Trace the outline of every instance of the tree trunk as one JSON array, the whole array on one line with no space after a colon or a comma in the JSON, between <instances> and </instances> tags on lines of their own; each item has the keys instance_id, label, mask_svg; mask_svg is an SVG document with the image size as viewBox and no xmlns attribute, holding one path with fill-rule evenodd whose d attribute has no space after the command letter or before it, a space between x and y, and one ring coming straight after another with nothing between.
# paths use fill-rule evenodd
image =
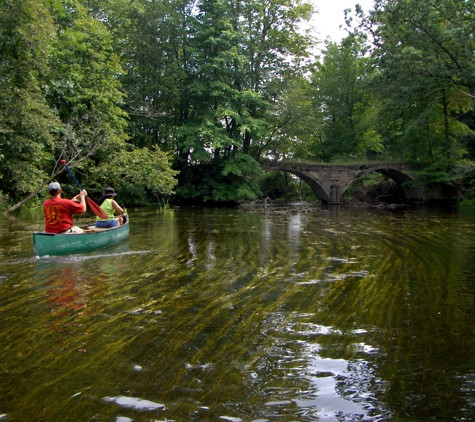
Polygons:
<instances>
[{"instance_id":1,"label":"tree trunk","mask_svg":"<svg viewBox=\"0 0 475 422\"><path fill-rule=\"evenodd\" d=\"M450 134L448 105L446 93L446 92L445 88L443 91L443 95L442 99L443 103L444 125L444 135L445 139L446 155L447 159L450 159L451 154L450 151L451 150L450 145Z\"/></svg>"}]
</instances>

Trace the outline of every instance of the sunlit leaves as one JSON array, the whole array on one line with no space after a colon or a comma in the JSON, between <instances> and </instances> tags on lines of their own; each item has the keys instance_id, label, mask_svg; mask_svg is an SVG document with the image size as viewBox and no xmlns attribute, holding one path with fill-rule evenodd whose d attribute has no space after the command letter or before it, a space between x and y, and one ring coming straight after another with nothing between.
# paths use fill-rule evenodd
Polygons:
<instances>
[{"instance_id":1,"label":"sunlit leaves","mask_svg":"<svg viewBox=\"0 0 475 422\"><path fill-rule=\"evenodd\" d=\"M373 11L362 20L362 25L370 34L369 38L373 43L372 53L378 67L375 90L384 106L381 116L388 124L381 128L386 140L386 146L401 157L421 162L428 162L429 167L440 161L445 169L464 156L464 140L475 128L471 117L474 113L475 95L475 64L473 60L475 23L473 4L462 0L430 0L422 1L377 0Z\"/></svg>"},{"instance_id":2,"label":"sunlit leaves","mask_svg":"<svg viewBox=\"0 0 475 422\"><path fill-rule=\"evenodd\" d=\"M102 191L105 187L110 186L114 187L124 200L127 200L129 204L140 204L149 203L152 199L162 195L171 195L176 184L176 171L171 170L170 163L171 159L170 155L163 152L159 149L155 147L150 149L146 148L118 151L113 154L108 160L98 167L93 169L89 182L92 187L97 186L97 191Z\"/></svg>"},{"instance_id":3,"label":"sunlit leaves","mask_svg":"<svg viewBox=\"0 0 475 422\"><path fill-rule=\"evenodd\" d=\"M126 124L124 120L125 114L120 107L123 100L120 83L117 78L122 72L118 59L112 48L112 38L106 26L101 22L94 19L80 3L74 2L73 12L69 7L65 13L64 3L55 4L54 12L59 15L60 32L54 45L54 49L51 59L54 71L49 87L48 97L52 104L58 111L62 120L70 126L69 130L76 131L76 140L83 143L86 149L88 141L106 146L108 142L119 142L124 139L123 132ZM68 149L62 152L69 160L77 157L68 155ZM96 139L92 139L92 131L99 135ZM96 128L101 127L100 135ZM85 155L85 150L78 155Z\"/></svg>"},{"instance_id":4,"label":"sunlit leaves","mask_svg":"<svg viewBox=\"0 0 475 422\"><path fill-rule=\"evenodd\" d=\"M0 46L2 54L0 64L0 154L1 190L15 198L30 192L32 186L44 177L42 168L51 157L49 153L54 141L52 133L60 124L55 111L50 109L44 97L43 87L47 80L49 69L48 59L51 49L51 40L54 35L53 21L47 9L34 1L22 0L0 2Z\"/></svg>"},{"instance_id":5,"label":"sunlit leaves","mask_svg":"<svg viewBox=\"0 0 475 422\"><path fill-rule=\"evenodd\" d=\"M183 198L201 197L208 200L231 200L233 195L241 199L244 191L256 193L253 189L240 190L236 185L248 183L244 163L240 172L224 170L239 152L254 153L270 138L275 122L270 112L270 103L279 99L288 72L299 73L306 69L296 65L307 54L305 50L312 42L310 38L299 33L298 23L310 17L312 8L309 4L299 1L282 0L276 1L259 0L240 3L229 1L202 0L197 3L171 2L167 3L138 1L142 9L126 9L128 32L119 26L111 28L119 35L122 62L127 72L121 80L129 95L126 109L131 113L130 127L135 145L142 146L156 144L175 153L175 168L181 169L178 193ZM216 183L224 186L218 189Z\"/></svg>"},{"instance_id":6,"label":"sunlit leaves","mask_svg":"<svg viewBox=\"0 0 475 422\"><path fill-rule=\"evenodd\" d=\"M369 150L378 152L382 151L382 141L375 128L376 119L375 102L368 88L372 73L370 60L362 55L362 44L354 37L350 36L342 41L341 44L328 43L326 48L323 63L316 73L313 82L316 89L316 106L324 120L322 141L320 145L315 145L315 154L321 159L328 161L338 158L345 158L364 157Z\"/></svg>"}]
</instances>

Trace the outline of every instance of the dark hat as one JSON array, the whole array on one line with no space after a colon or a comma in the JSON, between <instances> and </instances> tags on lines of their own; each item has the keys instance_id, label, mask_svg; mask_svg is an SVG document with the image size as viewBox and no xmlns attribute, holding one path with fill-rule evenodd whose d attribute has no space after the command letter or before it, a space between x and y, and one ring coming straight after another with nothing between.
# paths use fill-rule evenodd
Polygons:
<instances>
[{"instance_id":1,"label":"dark hat","mask_svg":"<svg viewBox=\"0 0 475 422\"><path fill-rule=\"evenodd\" d=\"M57 182L53 182L48 185L48 191L56 191L61 189L60 184Z\"/></svg>"},{"instance_id":2,"label":"dark hat","mask_svg":"<svg viewBox=\"0 0 475 422\"><path fill-rule=\"evenodd\" d=\"M107 197L114 196L118 195L115 192L114 188L106 187L108 188L105 188L103 195Z\"/></svg>"}]
</instances>

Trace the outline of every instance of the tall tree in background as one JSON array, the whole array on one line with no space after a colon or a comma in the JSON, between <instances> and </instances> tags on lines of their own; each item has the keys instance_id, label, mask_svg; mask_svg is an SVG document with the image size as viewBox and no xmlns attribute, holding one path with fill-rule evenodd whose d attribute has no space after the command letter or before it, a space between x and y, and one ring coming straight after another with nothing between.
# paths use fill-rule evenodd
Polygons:
<instances>
[{"instance_id":1,"label":"tall tree in background","mask_svg":"<svg viewBox=\"0 0 475 422\"><path fill-rule=\"evenodd\" d=\"M302 33L300 27L302 23L311 18L313 9L309 3L300 1L284 0L277 1L261 0L252 0L242 4L242 14L240 30L245 36L242 51L247 64L245 75L246 88L263 96L271 108L279 108L285 92L289 92L293 83L309 71L309 65L313 64L313 56L309 55L309 51L314 45L315 40L306 33ZM244 152L252 151L252 147L260 144L261 138L269 136L269 131L275 132L275 128L262 113L259 109L251 105L249 109L252 117L263 119L258 126L260 130L254 137L251 131L246 134L243 145Z\"/></svg>"},{"instance_id":2,"label":"tall tree in background","mask_svg":"<svg viewBox=\"0 0 475 422\"><path fill-rule=\"evenodd\" d=\"M316 157L325 161L330 161L337 158L364 158L368 152L382 152L382 146L381 139L375 128L376 106L374 99L368 88L373 73L370 59L364 55L364 50L360 41L354 36L349 36L339 44L332 42L327 43L322 64L318 68L313 79L313 84L316 91L316 109L321 114L323 121L323 129L320 142L315 143L313 150Z\"/></svg>"},{"instance_id":3,"label":"tall tree in background","mask_svg":"<svg viewBox=\"0 0 475 422\"><path fill-rule=\"evenodd\" d=\"M94 18L80 1L72 0L68 2L52 0L51 11L56 23L57 34L52 43L52 52L50 58L50 76L45 88L45 97L48 103L57 113L64 125L63 130L57 134L55 157L77 162L83 161L97 152L105 151L109 154L113 151L121 148L125 139L126 115L122 109L123 95L117 76L122 73L119 58L113 50L111 33L101 21Z\"/></svg>"},{"instance_id":4,"label":"tall tree in background","mask_svg":"<svg viewBox=\"0 0 475 422\"><path fill-rule=\"evenodd\" d=\"M286 77L285 82L281 87L278 101L273 101L267 111L265 136L255 141L252 148L253 154L258 160L266 159L275 160L315 160L320 158L314 154L315 146L320 141L323 123L321 113L316 112L315 101L315 90L308 78L299 75Z\"/></svg>"},{"instance_id":5,"label":"tall tree in background","mask_svg":"<svg viewBox=\"0 0 475 422\"><path fill-rule=\"evenodd\" d=\"M187 79L190 71L189 52L190 47L188 39L192 36L190 21L192 17L193 2L177 0L168 1L124 0L107 1L97 0L94 9L96 14L106 13L107 17L106 22L113 36L115 49L120 58L124 74L119 77L127 98L124 108L129 117L129 131L132 143L138 147L160 146L164 151L175 151L176 147L175 130L186 117L187 106L181 105L187 101Z\"/></svg>"},{"instance_id":6,"label":"tall tree in background","mask_svg":"<svg viewBox=\"0 0 475 422\"><path fill-rule=\"evenodd\" d=\"M281 2L259 1L238 2L215 0L205 0L197 4L198 9L190 42L192 48L189 99L189 119L178 129L182 174L181 185L177 191L184 197L201 197L207 200L237 200L257 196L258 190L250 176L259 172L256 149L272 130L268 113L275 101L281 97L285 77L293 71L300 71L295 58L303 56L310 40L299 35L298 23L310 15L310 6L288 1Z\"/></svg>"},{"instance_id":7,"label":"tall tree in background","mask_svg":"<svg viewBox=\"0 0 475 422\"><path fill-rule=\"evenodd\" d=\"M12 199L17 199L30 193L47 174L43 169L51 160L55 141L54 132L62 127L56 111L50 108L45 99L44 86L50 75L49 59L55 34L54 20L46 7L33 0L15 0L11 1L1 0L0 5L0 88L1 92L0 101L0 194Z\"/></svg>"},{"instance_id":8,"label":"tall tree in background","mask_svg":"<svg viewBox=\"0 0 475 422\"><path fill-rule=\"evenodd\" d=\"M195 4L175 1L169 3L137 1L127 9L114 12L116 17L121 13L126 15L129 28L125 29L121 24L113 29L126 73L121 79L125 91L129 93L126 109L130 116L130 126L134 144L142 146L156 145L174 153L176 169L180 171L178 192L181 197L217 201L235 200L257 196L258 189L250 176L260 171L257 161L259 149L274 131L272 116L269 111L279 100L285 88L286 76L305 71L299 66L311 39L300 35L298 26L301 21L310 17L311 5L289 0L274 2L261 0L235 3L227 0L204 0ZM113 18L111 22L123 22Z\"/></svg>"},{"instance_id":9,"label":"tall tree in background","mask_svg":"<svg viewBox=\"0 0 475 422\"><path fill-rule=\"evenodd\" d=\"M205 200L222 201L230 201L256 196L258 189L249 176L259 171L258 165L248 154L248 149L245 144L251 133L259 134L263 123L259 118L268 105L263 96L250 87L248 81L248 62L242 51L247 42L239 26L241 4L217 0L205 0L199 3L191 31L194 35L190 42L190 66L187 104L188 108L187 119L178 129L178 145L177 164L181 172L180 185L177 191L183 198L198 197Z\"/></svg>"},{"instance_id":10,"label":"tall tree in background","mask_svg":"<svg viewBox=\"0 0 475 422\"><path fill-rule=\"evenodd\" d=\"M434 177L443 176L453 163L462 158L468 143L474 142L473 131L475 127L474 113L475 97L475 63L473 59L475 22L473 3L462 0L376 0L373 9L367 17L360 12L361 23L373 45L372 54L379 68L376 89L385 105L383 117L388 123L384 138L385 146L400 157L413 160L435 169Z\"/></svg>"}]
</instances>

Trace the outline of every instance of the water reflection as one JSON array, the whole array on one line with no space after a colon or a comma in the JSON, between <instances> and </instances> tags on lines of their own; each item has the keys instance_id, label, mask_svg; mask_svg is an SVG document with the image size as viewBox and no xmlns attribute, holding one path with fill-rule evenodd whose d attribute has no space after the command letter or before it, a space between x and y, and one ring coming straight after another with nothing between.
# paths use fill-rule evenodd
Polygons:
<instances>
[{"instance_id":1,"label":"water reflection","mask_svg":"<svg viewBox=\"0 0 475 422\"><path fill-rule=\"evenodd\" d=\"M375 374L376 370L368 360L364 359L365 355L376 353L375 349L363 343L358 344L354 351L359 353L360 358L345 359L345 354L338 354L342 357L325 357L326 349L322 347L323 337L333 337L333 341L340 343L349 341L342 332L329 326L317 325L311 322L315 314L305 314L293 313L288 315L273 314L268 324L273 327L272 331L273 345L267 348L266 361L275 361L275 366L279 368L280 374L266 390L270 400L265 405L279 408L278 412L274 410L266 416L273 418L284 415L299 415L308 420L334 420L339 417L349 420L358 420L364 416L366 420L379 420L383 417L390 421L391 415L377 400L377 395L385 391L385 385ZM363 332L353 332L355 337Z\"/></svg>"},{"instance_id":2,"label":"water reflection","mask_svg":"<svg viewBox=\"0 0 475 422\"><path fill-rule=\"evenodd\" d=\"M225 209L192 209L163 214L148 210L131 211L131 234L128 241L113 248L82 255L34 259L30 237L10 221L0 222L2 235L0 273L0 343L0 414L9 420L113 421L188 420L298 421L475 420L474 322L475 308L474 216L412 209L404 213L334 208L312 214L264 214Z\"/></svg>"}]
</instances>

